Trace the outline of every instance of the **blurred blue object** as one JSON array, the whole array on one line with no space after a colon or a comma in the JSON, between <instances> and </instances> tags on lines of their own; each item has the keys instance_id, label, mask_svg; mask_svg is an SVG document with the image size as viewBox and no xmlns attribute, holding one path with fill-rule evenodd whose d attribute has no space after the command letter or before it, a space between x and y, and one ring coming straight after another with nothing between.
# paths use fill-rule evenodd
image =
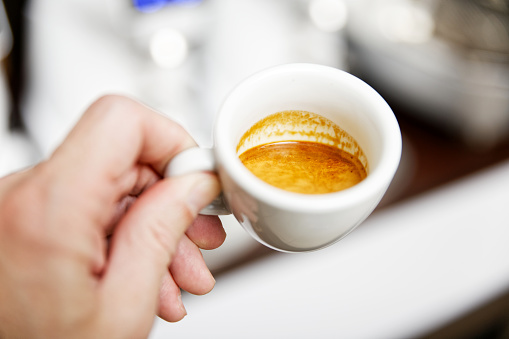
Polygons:
<instances>
[{"instance_id":1,"label":"blurred blue object","mask_svg":"<svg viewBox=\"0 0 509 339\"><path fill-rule=\"evenodd\" d=\"M142 12L153 12L157 11L166 6L171 5L180 5L197 4L203 1L201 0L132 0L133 4L136 9Z\"/></svg>"}]
</instances>

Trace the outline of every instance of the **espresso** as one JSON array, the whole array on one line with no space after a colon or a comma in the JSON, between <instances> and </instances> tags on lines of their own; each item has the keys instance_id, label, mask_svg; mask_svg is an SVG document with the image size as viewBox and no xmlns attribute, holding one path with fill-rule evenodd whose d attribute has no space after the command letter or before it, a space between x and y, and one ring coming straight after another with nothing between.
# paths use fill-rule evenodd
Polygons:
<instances>
[{"instance_id":1,"label":"espresso","mask_svg":"<svg viewBox=\"0 0 509 339\"><path fill-rule=\"evenodd\" d=\"M241 138L237 147L237 152L241 161L251 172L262 180L274 186L288 191L307 194L319 194L336 192L353 186L361 181L367 176L368 170L367 158L354 138L332 121L320 115L306 111L290 110L275 113L265 117L250 127Z\"/></svg>"},{"instance_id":2,"label":"espresso","mask_svg":"<svg viewBox=\"0 0 509 339\"><path fill-rule=\"evenodd\" d=\"M319 194L335 192L351 187L363 180L366 176L366 170L358 158L334 146L313 142L293 141L295 142L279 142L262 145L250 149L241 154L239 158L248 169L260 179L274 186L288 191L307 194Z\"/></svg>"}]
</instances>

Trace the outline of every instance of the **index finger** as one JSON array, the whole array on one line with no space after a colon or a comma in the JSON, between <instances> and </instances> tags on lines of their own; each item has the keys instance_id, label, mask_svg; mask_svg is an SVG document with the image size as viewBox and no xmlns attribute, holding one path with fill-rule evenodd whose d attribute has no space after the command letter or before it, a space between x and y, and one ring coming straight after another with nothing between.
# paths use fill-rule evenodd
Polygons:
<instances>
[{"instance_id":1,"label":"index finger","mask_svg":"<svg viewBox=\"0 0 509 339\"><path fill-rule=\"evenodd\" d=\"M136 101L122 96L109 95L101 98L92 104L75 127L69 134L65 142L56 151L53 157L56 159L72 159L72 161L66 160L66 168L80 171L86 167L88 175L94 173L101 174L106 169L111 178L117 178L136 163L150 165L160 176L171 158L181 151L196 145L191 136L178 124Z\"/></svg>"}]
</instances>

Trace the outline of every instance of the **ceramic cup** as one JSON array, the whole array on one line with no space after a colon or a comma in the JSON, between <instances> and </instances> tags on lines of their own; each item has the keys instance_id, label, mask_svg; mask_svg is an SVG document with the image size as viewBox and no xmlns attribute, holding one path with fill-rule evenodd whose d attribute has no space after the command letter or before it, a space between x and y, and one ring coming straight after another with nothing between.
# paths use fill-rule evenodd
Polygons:
<instances>
[{"instance_id":1,"label":"ceramic cup","mask_svg":"<svg viewBox=\"0 0 509 339\"><path fill-rule=\"evenodd\" d=\"M249 234L261 243L271 248L286 252L300 252L317 250L332 244L344 237L369 216L384 195L399 165L402 144L399 126L391 109L377 92L361 80L346 72L326 66L309 64L286 64L261 71L241 82L226 98L217 114L214 130L214 145L213 149L192 148L181 153L172 159L166 171L166 176L174 176L196 171L214 171L218 174L222 187L222 195L210 206L204 210L202 214L227 214L232 213ZM339 192L315 195L294 193L273 187L253 175L239 160L237 147L242 136L252 125L268 115L285 110L302 110L315 113L333 121L354 138L365 154L369 166L367 177L355 186ZM268 141L261 138L259 144Z\"/></svg>"}]
</instances>

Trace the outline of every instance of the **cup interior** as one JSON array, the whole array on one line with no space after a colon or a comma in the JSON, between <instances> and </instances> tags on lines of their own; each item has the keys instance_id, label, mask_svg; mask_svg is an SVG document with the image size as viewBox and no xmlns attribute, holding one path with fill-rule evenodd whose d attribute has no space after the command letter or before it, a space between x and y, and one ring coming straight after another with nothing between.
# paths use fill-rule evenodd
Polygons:
<instances>
[{"instance_id":1,"label":"cup interior","mask_svg":"<svg viewBox=\"0 0 509 339\"><path fill-rule=\"evenodd\" d=\"M382 175L378 172L393 172L385 174L392 176L399 161L398 147L401 148L399 127L390 108L377 92L361 80L344 71L324 66L304 64L290 64L263 71L249 78L235 88L224 102L217 119L215 131L216 148L223 162L232 162L228 166L238 167L240 162L238 158L238 145L244 133L260 120L277 112L292 110L312 112L332 121L345 131L354 139L364 155L368 170L368 176L365 181L374 180L369 177ZM256 146L256 143L266 143L268 139L260 138L248 147ZM392 148L396 154L391 157L388 152Z\"/></svg>"}]
</instances>

